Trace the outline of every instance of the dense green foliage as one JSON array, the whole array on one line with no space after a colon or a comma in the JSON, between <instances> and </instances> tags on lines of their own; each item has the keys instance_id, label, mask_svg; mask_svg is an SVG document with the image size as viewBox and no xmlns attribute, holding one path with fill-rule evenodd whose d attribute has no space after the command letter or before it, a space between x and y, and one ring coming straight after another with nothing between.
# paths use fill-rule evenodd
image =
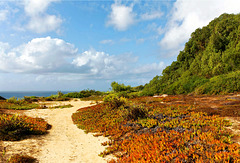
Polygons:
<instances>
[{"instance_id":1,"label":"dense green foliage","mask_svg":"<svg viewBox=\"0 0 240 163\"><path fill-rule=\"evenodd\" d=\"M108 107L112 109L116 109L125 104L126 102L126 98L122 97L119 97L115 94L110 94L106 96L105 96L103 100L104 100L104 102L108 104Z\"/></svg>"},{"instance_id":2,"label":"dense green foliage","mask_svg":"<svg viewBox=\"0 0 240 163\"><path fill-rule=\"evenodd\" d=\"M125 91L130 92L132 91L132 87L128 85L128 86L123 85L125 84L120 84L114 81L114 82L111 83L112 90L115 92L121 92Z\"/></svg>"},{"instance_id":3,"label":"dense green foliage","mask_svg":"<svg viewBox=\"0 0 240 163\"><path fill-rule=\"evenodd\" d=\"M17 99L16 97L12 97L8 99L3 101L0 101L0 109L5 109L20 110L27 110L36 108L40 108L40 105L36 103L32 103L31 101L23 99Z\"/></svg>"},{"instance_id":4,"label":"dense green foliage","mask_svg":"<svg viewBox=\"0 0 240 163\"><path fill-rule=\"evenodd\" d=\"M30 96L24 96L24 99L19 99L22 100L29 102L33 102L46 101L67 101L71 99L69 97L65 97L63 93L60 91L59 90L58 94L49 96L48 97L44 97Z\"/></svg>"},{"instance_id":5,"label":"dense green foliage","mask_svg":"<svg viewBox=\"0 0 240 163\"><path fill-rule=\"evenodd\" d=\"M99 91L91 90L83 90L79 92L71 92L63 95L63 97L76 98L84 98L96 95L97 96L102 95L103 93Z\"/></svg>"},{"instance_id":6,"label":"dense green foliage","mask_svg":"<svg viewBox=\"0 0 240 163\"><path fill-rule=\"evenodd\" d=\"M186 94L191 92L200 93L214 94L234 92L240 90L240 24L240 14L236 15L232 14L222 14L221 16L213 20L206 26L201 29L199 28L194 31L191 35L191 37L185 45L184 50L179 53L177 60L163 70L162 76L157 76L152 79L149 84L146 84L142 94L146 95L150 95L162 93L173 94Z\"/></svg>"},{"instance_id":7,"label":"dense green foliage","mask_svg":"<svg viewBox=\"0 0 240 163\"><path fill-rule=\"evenodd\" d=\"M135 98L140 96L140 93L138 93L142 90L143 90L144 87L141 85L136 87L132 87L129 85L127 85L127 86L122 83L123 84L120 84L114 81L114 82L111 83L112 91L111 93L117 95L119 97L131 98Z\"/></svg>"}]
</instances>

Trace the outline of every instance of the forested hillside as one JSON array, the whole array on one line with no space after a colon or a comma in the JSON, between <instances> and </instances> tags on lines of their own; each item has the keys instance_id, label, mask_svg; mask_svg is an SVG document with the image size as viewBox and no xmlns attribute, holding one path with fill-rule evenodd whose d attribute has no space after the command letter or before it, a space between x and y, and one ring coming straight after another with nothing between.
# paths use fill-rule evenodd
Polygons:
<instances>
[{"instance_id":1,"label":"forested hillside","mask_svg":"<svg viewBox=\"0 0 240 163\"><path fill-rule=\"evenodd\" d=\"M144 95L150 95L163 93L172 94L187 94L192 92L199 94L219 94L240 91L240 14L235 15L233 14L223 14L212 21L205 27L196 29L191 35L189 41L185 44L185 48L179 54L176 61L172 62L172 64L164 69L161 76L154 77L149 83L145 85L143 92Z\"/></svg>"}]
</instances>

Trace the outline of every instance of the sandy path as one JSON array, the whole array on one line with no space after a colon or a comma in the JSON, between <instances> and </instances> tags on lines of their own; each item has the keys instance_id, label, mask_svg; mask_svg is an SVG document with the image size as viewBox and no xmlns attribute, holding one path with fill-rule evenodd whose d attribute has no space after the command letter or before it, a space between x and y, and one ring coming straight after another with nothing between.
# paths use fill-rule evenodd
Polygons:
<instances>
[{"instance_id":1,"label":"sandy path","mask_svg":"<svg viewBox=\"0 0 240 163\"><path fill-rule=\"evenodd\" d=\"M35 148L34 152L28 152L34 156L41 163L74 163L72 162L81 163L103 163L108 161L98 156L99 153L103 151L105 147L100 145L102 142L107 141L107 138L101 137L95 137L90 134L85 134L83 130L78 129L76 125L73 124L71 117L72 113L76 112L79 108L84 107L90 105L90 102L80 101L72 101L70 102L61 102L60 101L61 105L66 104L71 104L75 107L70 108L60 109L37 109L26 111L25 113L27 116L44 118L48 123L52 125L52 128L47 135L37 138L28 140L20 141L18 145L15 144L15 149L21 151L21 148L29 150L29 148ZM12 142L5 142L5 146L11 147ZM53 102L57 105L60 103Z\"/></svg>"}]
</instances>

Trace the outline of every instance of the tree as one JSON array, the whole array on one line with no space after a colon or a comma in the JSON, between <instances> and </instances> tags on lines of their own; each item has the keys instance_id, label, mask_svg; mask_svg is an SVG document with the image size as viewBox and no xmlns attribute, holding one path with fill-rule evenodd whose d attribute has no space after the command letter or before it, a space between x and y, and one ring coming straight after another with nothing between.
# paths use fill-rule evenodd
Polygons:
<instances>
[{"instance_id":1,"label":"tree","mask_svg":"<svg viewBox=\"0 0 240 163\"><path fill-rule=\"evenodd\" d=\"M112 90L115 92L129 91L130 93L132 91L132 87L128 85L128 86L123 85L125 84L120 84L114 81L114 82L111 83Z\"/></svg>"},{"instance_id":2,"label":"tree","mask_svg":"<svg viewBox=\"0 0 240 163\"><path fill-rule=\"evenodd\" d=\"M149 95L165 93L172 94L178 94L194 92L207 93L218 93L221 91L226 93L239 90L238 86L235 90L234 85L235 81L239 81L240 76L230 77L232 72L234 74L239 74L240 66L240 14L235 15L233 14L222 14L220 17L213 20L205 27L196 29L191 35L191 39L186 43L184 48L179 54L176 61L172 62L170 66L166 67L162 72L162 76L155 76L150 82L144 86L143 93L145 95ZM223 82L218 81L228 81L230 85L215 91L213 86L219 87ZM204 91L200 91L202 87L204 84Z\"/></svg>"}]
</instances>

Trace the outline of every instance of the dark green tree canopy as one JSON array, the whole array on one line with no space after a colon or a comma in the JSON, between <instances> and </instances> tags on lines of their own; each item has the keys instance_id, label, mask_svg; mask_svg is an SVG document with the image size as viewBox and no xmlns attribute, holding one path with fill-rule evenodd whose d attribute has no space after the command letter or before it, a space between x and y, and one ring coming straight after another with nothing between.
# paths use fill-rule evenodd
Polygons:
<instances>
[{"instance_id":1,"label":"dark green tree canopy","mask_svg":"<svg viewBox=\"0 0 240 163\"><path fill-rule=\"evenodd\" d=\"M196 29L191 35L191 39L185 44L185 48L178 54L177 61L172 62L172 64L164 69L161 76L157 76L150 81L150 83L146 84L142 94L149 95L164 93L173 94L185 94L193 92L201 94L206 93L214 94L215 93L228 93L240 90L240 14L235 15L233 14L222 14L221 16L213 20L205 27Z\"/></svg>"},{"instance_id":2,"label":"dark green tree canopy","mask_svg":"<svg viewBox=\"0 0 240 163\"><path fill-rule=\"evenodd\" d=\"M111 83L112 90L115 92L120 92L127 91L131 92L131 88L132 90L131 86L127 85L129 86L125 86L124 84L120 84L114 81L114 82Z\"/></svg>"}]
</instances>

